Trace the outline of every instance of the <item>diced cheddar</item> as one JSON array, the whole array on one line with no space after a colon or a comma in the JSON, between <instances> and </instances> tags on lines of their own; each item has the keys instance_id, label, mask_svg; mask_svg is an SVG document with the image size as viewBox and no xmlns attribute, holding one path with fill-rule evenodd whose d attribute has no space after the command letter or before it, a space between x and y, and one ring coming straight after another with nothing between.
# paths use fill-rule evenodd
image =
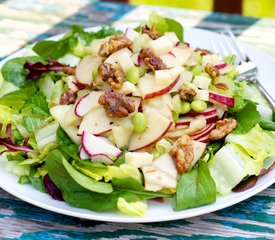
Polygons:
<instances>
[{"instance_id":1,"label":"diced cheddar","mask_svg":"<svg viewBox=\"0 0 275 240\"><path fill-rule=\"evenodd\" d=\"M149 47L152 49L153 53L159 56L160 55L169 52L173 47L173 43L165 36L163 36L155 40L151 40L149 43Z\"/></svg>"},{"instance_id":2,"label":"diced cheddar","mask_svg":"<svg viewBox=\"0 0 275 240\"><path fill-rule=\"evenodd\" d=\"M207 90L211 82L211 79L206 77L200 76L196 76L193 81L192 83L196 86L201 89L203 89Z\"/></svg>"},{"instance_id":3,"label":"diced cheddar","mask_svg":"<svg viewBox=\"0 0 275 240\"><path fill-rule=\"evenodd\" d=\"M124 73L126 74L129 69L134 66L134 64L132 59L129 54L130 53L123 51L125 52L123 52L119 55L118 55L117 59Z\"/></svg>"},{"instance_id":4,"label":"diced cheddar","mask_svg":"<svg viewBox=\"0 0 275 240\"><path fill-rule=\"evenodd\" d=\"M207 90L203 90L197 89L196 92L196 97L195 95L194 100L199 100L208 101L209 99L209 91Z\"/></svg>"}]
</instances>

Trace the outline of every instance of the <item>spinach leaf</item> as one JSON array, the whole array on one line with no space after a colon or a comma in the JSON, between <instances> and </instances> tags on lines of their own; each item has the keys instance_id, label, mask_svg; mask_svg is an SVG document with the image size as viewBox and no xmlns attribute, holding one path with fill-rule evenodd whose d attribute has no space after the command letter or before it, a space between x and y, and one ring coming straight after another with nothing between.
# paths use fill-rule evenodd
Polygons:
<instances>
[{"instance_id":1,"label":"spinach leaf","mask_svg":"<svg viewBox=\"0 0 275 240\"><path fill-rule=\"evenodd\" d=\"M206 162L200 161L199 160L199 164L189 172L183 174L180 179L177 186L177 191L174 197L173 205L173 209L177 211L178 210L183 210L189 208L197 207L213 203L216 201L216 190L215 183L211 176Z\"/></svg>"},{"instance_id":2,"label":"spinach leaf","mask_svg":"<svg viewBox=\"0 0 275 240\"><path fill-rule=\"evenodd\" d=\"M239 111L234 116L238 123L237 128L232 132L238 134L243 134L249 132L256 124L260 122L261 118L261 117L259 113L256 108L256 104L250 101L246 101L246 105Z\"/></svg>"},{"instance_id":3,"label":"spinach leaf","mask_svg":"<svg viewBox=\"0 0 275 240\"><path fill-rule=\"evenodd\" d=\"M64 157L59 150L54 150L47 155L45 160L48 173L51 179L57 187L61 190L64 200L68 203L76 207L88 209L94 211L104 211L118 208L117 207L117 201L119 197L125 198L128 202L141 200L137 195L129 192L121 191L114 191L110 194L103 194L89 191L84 188L75 182L73 178L69 175L62 163Z\"/></svg>"},{"instance_id":4,"label":"spinach leaf","mask_svg":"<svg viewBox=\"0 0 275 240\"><path fill-rule=\"evenodd\" d=\"M80 160L79 156L78 155L78 146L73 143L72 141L61 127L59 126L56 133L56 141L59 146L59 148L63 154L64 154L66 158L71 157L71 158L76 160Z\"/></svg>"},{"instance_id":5,"label":"spinach leaf","mask_svg":"<svg viewBox=\"0 0 275 240\"><path fill-rule=\"evenodd\" d=\"M184 30L181 24L178 22L174 20L169 18L165 18L165 20L168 26L168 31L171 32L175 32L175 33L180 41L183 42Z\"/></svg>"},{"instance_id":6,"label":"spinach leaf","mask_svg":"<svg viewBox=\"0 0 275 240\"><path fill-rule=\"evenodd\" d=\"M14 85L18 87L22 87L27 85L29 81L26 80L26 75L27 77L28 71L22 66L27 62L35 63L38 62L44 62L44 60L40 57L36 56L32 56L30 57L24 57L14 58L6 62L3 66L1 70L1 72L5 80L5 81L13 83Z\"/></svg>"},{"instance_id":7,"label":"spinach leaf","mask_svg":"<svg viewBox=\"0 0 275 240\"><path fill-rule=\"evenodd\" d=\"M266 130L273 131L275 131L275 122L269 120L264 118L261 118L261 121L259 123L262 128Z\"/></svg>"},{"instance_id":8,"label":"spinach leaf","mask_svg":"<svg viewBox=\"0 0 275 240\"><path fill-rule=\"evenodd\" d=\"M44 115L42 116L47 117L51 116L49 110L48 103L46 100L45 96L41 93L40 92L36 94L35 95L30 97L26 102L24 106L24 108L28 108L32 110L32 113L37 114Z\"/></svg>"}]
</instances>

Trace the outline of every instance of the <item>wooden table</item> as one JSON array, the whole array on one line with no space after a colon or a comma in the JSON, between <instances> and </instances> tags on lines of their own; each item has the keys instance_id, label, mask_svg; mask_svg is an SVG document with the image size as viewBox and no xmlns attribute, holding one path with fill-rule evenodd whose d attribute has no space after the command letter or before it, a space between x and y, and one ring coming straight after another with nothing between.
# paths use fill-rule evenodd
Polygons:
<instances>
[{"instance_id":1,"label":"wooden table","mask_svg":"<svg viewBox=\"0 0 275 240\"><path fill-rule=\"evenodd\" d=\"M111 239L217 239L225 238L234 239L275 239L275 184L255 196L245 201L223 210L201 216L188 219L160 223L138 224L113 223L89 221L62 215L35 207L14 197L0 189L0 238L7 239ZM88 27L104 23L110 23L115 21L124 22L135 22L146 19L152 9L158 10L163 14L174 17L188 27L198 27L210 30L216 31L225 27L229 27L238 35L240 40L247 42L275 57L275 20L265 19L244 18L237 15L231 15L194 11L143 6L137 7L117 4L97 3L90 4L88 0L62 0L40 1L36 0L30 1L12 0L8 1L0 1L0 59L26 44L67 30L71 24L78 24Z\"/></svg>"}]
</instances>

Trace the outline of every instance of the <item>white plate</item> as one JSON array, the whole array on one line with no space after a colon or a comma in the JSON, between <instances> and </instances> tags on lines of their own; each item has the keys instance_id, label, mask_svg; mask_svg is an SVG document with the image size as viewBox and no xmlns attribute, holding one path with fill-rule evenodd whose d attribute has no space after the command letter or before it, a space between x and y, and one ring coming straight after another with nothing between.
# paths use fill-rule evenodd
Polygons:
<instances>
[{"instance_id":1,"label":"white plate","mask_svg":"<svg viewBox=\"0 0 275 240\"><path fill-rule=\"evenodd\" d=\"M18 177L4 171L4 166L5 160L2 156L0 159L0 186L9 193L25 201L34 205L48 210L67 215L86 219L103 221L118 222L156 222L180 219L192 217L215 211L232 205L242 201L262 191L275 182L275 167L266 175L260 178L254 187L244 192L238 193L232 193L223 197L218 197L216 202L213 204L201 207L180 211L174 212L171 206L171 202L161 203L153 201L149 201L147 214L143 217L133 217L121 214L117 212L107 212L99 213L73 207L63 202L53 200L49 195L40 192L36 190L30 185L21 185L17 183ZM271 79L274 75L275 60L258 50L248 45L243 45L245 51L249 53L249 55L259 68L259 78L266 89L268 89L271 95L275 100L275 91L270 91L275 88L273 87ZM212 32L196 29L185 29L185 41L191 43L191 45L211 49L210 40L219 36ZM26 51L23 49L12 55L8 59L20 56ZM118 25L121 29L125 29L125 26ZM57 39L61 36L57 36L52 39ZM0 68L3 63L6 59L0 63Z\"/></svg>"}]
</instances>

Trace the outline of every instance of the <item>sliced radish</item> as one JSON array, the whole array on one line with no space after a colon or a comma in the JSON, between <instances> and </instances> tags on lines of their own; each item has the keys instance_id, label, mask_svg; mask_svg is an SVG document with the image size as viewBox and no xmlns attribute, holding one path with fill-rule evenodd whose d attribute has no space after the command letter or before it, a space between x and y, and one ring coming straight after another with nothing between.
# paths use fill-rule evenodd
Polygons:
<instances>
[{"instance_id":1,"label":"sliced radish","mask_svg":"<svg viewBox=\"0 0 275 240\"><path fill-rule=\"evenodd\" d=\"M82 146L81 146L79 154L80 159L84 160L89 159L90 159L90 157L86 152Z\"/></svg>"},{"instance_id":2,"label":"sliced radish","mask_svg":"<svg viewBox=\"0 0 275 240\"><path fill-rule=\"evenodd\" d=\"M75 107L74 111L76 116L77 116L80 118L84 116L86 114L92 109L96 107L100 106L98 102L99 97L100 97L103 92L99 91L93 91L89 93L80 98L76 104Z\"/></svg>"},{"instance_id":3,"label":"sliced radish","mask_svg":"<svg viewBox=\"0 0 275 240\"><path fill-rule=\"evenodd\" d=\"M216 113L217 113L217 108L215 107L211 107L207 108L204 112L199 113L195 112L190 112L186 115L191 117L202 116L207 116L212 115Z\"/></svg>"},{"instance_id":4,"label":"sliced radish","mask_svg":"<svg viewBox=\"0 0 275 240\"><path fill-rule=\"evenodd\" d=\"M87 154L91 157L92 157L99 154L104 154L108 156L113 156L117 157L121 155L122 153L122 151L111 144L89 133L84 131L82 135L82 145Z\"/></svg>"},{"instance_id":5,"label":"sliced radish","mask_svg":"<svg viewBox=\"0 0 275 240\"><path fill-rule=\"evenodd\" d=\"M91 156L91 161L94 162L99 162L104 163L108 165L110 165L114 164L114 162L108 155L104 154L95 154Z\"/></svg>"},{"instance_id":6,"label":"sliced radish","mask_svg":"<svg viewBox=\"0 0 275 240\"><path fill-rule=\"evenodd\" d=\"M220 63L215 65L218 69L222 69L226 67L227 65L227 63L226 62L222 62Z\"/></svg>"},{"instance_id":7,"label":"sliced radish","mask_svg":"<svg viewBox=\"0 0 275 240\"><path fill-rule=\"evenodd\" d=\"M227 96L217 93L213 92L209 92L209 98L217 101L226 105L230 107L234 107L234 98L232 97Z\"/></svg>"},{"instance_id":8,"label":"sliced radish","mask_svg":"<svg viewBox=\"0 0 275 240\"><path fill-rule=\"evenodd\" d=\"M197 140L206 136L207 135L214 129L215 125L213 122L212 124L208 124L205 128L196 133L191 135L191 137L193 140Z\"/></svg>"}]
</instances>

